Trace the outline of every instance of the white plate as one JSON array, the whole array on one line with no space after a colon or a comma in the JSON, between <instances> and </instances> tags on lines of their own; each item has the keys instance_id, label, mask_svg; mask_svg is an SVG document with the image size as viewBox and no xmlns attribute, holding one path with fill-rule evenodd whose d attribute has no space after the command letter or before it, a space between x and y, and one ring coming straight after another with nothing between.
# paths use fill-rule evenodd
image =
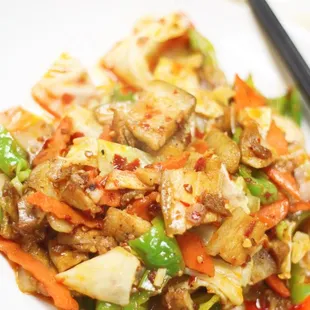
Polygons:
<instances>
[{"instance_id":1,"label":"white plate","mask_svg":"<svg viewBox=\"0 0 310 310\"><path fill-rule=\"evenodd\" d=\"M139 0L115 0L111 1L99 0L80 1L76 0L33 0L23 1L11 0L0 2L0 87L1 93L0 110L15 105L26 105L30 103L30 88L40 77L61 52L66 51L81 59L85 65L91 66L118 40L124 37L130 30L135 20L145 14L162 14L177 10L187 13L201 32L214 43L220 63L231 82L236 72L244 78L251 72L259 89L268 96L275 96L283 93L290 82L288 75L271 46L267 43L244 0L157 0L153 1ZM310 4L308 0L271 0L270 2L306 60L310 63ZM27 309L38 310L55 308L32 296L22 294L17 287L12 269L4 259L0 256L0 291L1 309ZM304 127L310 129L304 121Z\"/></svg>"}]
</instances>

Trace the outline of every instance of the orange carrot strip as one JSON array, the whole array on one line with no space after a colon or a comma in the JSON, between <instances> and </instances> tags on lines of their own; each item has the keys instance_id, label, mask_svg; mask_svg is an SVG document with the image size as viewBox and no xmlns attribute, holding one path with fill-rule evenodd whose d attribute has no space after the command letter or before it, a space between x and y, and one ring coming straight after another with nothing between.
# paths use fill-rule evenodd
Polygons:
<instances>
[{"instance_id":1,"label":"orange carrot strip","mask_svg":"<svg viewBox=\"0 0 310 310\"><path fill-rule=\"evenodd\" d=\"M210 256L208 255L201 239L198 235L192 232L187 231L182 235L177 236L177 241L181 250L184 261L186 266L192 269L210 276L214 276L214 265L212 260Z\"/></svg>"},{"instance_id":2,"label":"orange carrot strip","mask_svg":"<svg viewBox=\"0 0 310 310\"><path fill-rule=\"evenodd\" d=\"M100 139L112 142L112 138L110 134L111 132L111 126L109 125L105 125L104 127L103 125L103 130L100 136L99 137Z\"/></svg>"},{"instance_id":3,"label":"orange carrot strip","mask_svg":"<svg viewBox=\"0 0 310 310\"><path fill-rule=\"evenodd\" d=\"M197 152L201 154L203 154L208 150L208 146L206 142L203 140L196 140L196 141L191 144L191 145L195 150Z\"/></svg>"},{"instance_id":4,"label":"orange carrot strip","mask_svg":"<svg viewBox=\"0 0 310 310\"><path fill-rule=\"evenodd\" d=\"M291 205L290 205L289 210L292 214L293 213L300 211L306 211L310 210L310 202L305 202L299 201L301 202L297 202Z\"/></svg>"},{"instance_id":5,"label":"orange carrot strip","mask_svg":"<svg viewBox=\"0 0 310 310\"><path fill-rule=\"evenodd\" d=\"M75 225L84 225L91 228L99 228L102 226L101 223L95 220L91 220L87 219L71 208L71 207L64 203L59 201L55 198L49 197L44 194L40 192L37 192L32 194L27 197L27 201L32 204L38 207L44 211L54 214L57 218L66 220L71 223Z\"/></svg>"},{"instance_id":6,"label":"orange carrot strip","mask_svg":"<svg viewBox=\"0 0 310 310\"><path fill-rule=\"evenodd\" d=\"M107 190L103 189L103 194L100 199L99 204L102 205L106 205L110 207L116 207L120 206L121 202L121 194L119 191L115 190Z\"/></svg>"},{"instance_id":7,"label":"orange carrot strip","mask_svg":"<svg viewBox=\"0 0 310 310\"><path fill-rule=\"evenodd\" d=\"M158 194L158 192L153 192L149 194L149 195L135 201L130 205L129 205L126 210L128 214L136 215L148 221L150 221L155 217L150 214L149 210L149 206L156 201Z\"/></svg>"},{"instance_id":8,"label":"orange carrot strip","mask_svg":"<svg viewBox=\"0 0 310 310\"><path fill-rule=\"evenodd\" d=\"M72 122L71 118L67 117L62 119L52 137L45 142L43 147L34 159L33 161L33 165L36 166L41 163L47 160L56 158L61 152L67 148L68 144L71 140Z\"/></svg>"},{"instance_id":9,"label":"orange carrot strip","mask_svg":"<svg viewBox=\"0 0 310 310\"><path fill-rule=\"evenodd\" d=\"M166 161L155 163L152 166L160 170L168 170L179 169L184 167L190 155L190 153L188 152L184 152L181 156L177 157L172 157L166 160Z\"/></svg>"},{"instance_id":10,"label":"orange carrot strip","mask_svg":"<svg viewBox=\"0 0 310 310\"><path fill-rule=\"evenodd\" d=\"M0 237L0 252L3 252L8 258L11 261L22 266L26 270L31 273L31 275L44 285L45 288L48 293L53 299L56 307L67 310L78 310L79 308L78 303L72 298L69 290L65 286L61 284L56 282L55 275L54 271L46 267L43 263L36 259L31 255L23 251L17 243L4 239Z\"/></svg>"},{"instance_id":11,"label":"orange carrot strip","mask_svg":"<svg viewBox=\"0 0 310 310\"><path fill-rule=\"evenodd\" d=\"M287 214L289 209L289 203L288 199L284 199L275 202L260 209L255 215L256 219L257 218L267 226L267 230L273 227L286 217Z\"/></svg>"},{"instance_id":12,"label":"orange carrot strip","mask_svg":"<svg viewBox=\"0 0 310 310\"><path fill-rule=\"evenodd\" d=\"M290 292L281 279L276 275L272 275L265 279L265 280L269 287L275 292L282 297L287 298L290 296Z\"/></svg>"},{"instance_id":13,"label":"orange carrot strip","mask_svg":"<svg viewBox=\"0 0 310 310\"><path fill-rule=\"evenodd\" d=\"M270 146L274 148L279 156L284 155L286 155L288 152L288 143L285 138L285 136L282 130L278 127L277 126L273 120L272 122L266 138L267 142Z\"/></svg>"},{"instance_id":14,"label":"orange carrot strip","mask_svg":"<svg viewBox=\"0 0 310 310\"><path fill-rule=\"evenodd\" d=\"M265 106L265 98L259 94L239 77L240 76L236 75L235 80L235 89L236 93L234 98L235 102L235 108L237 112L238 112L244 108L249 107L254 107L252 108L258 107Z\"/></svg>"},{"instance_id":15,"label":"orange carrot strip","mask_svg":"<svg viewBox=\"0 0 310 310\"><path fill-rule=\"evenodd\" d=\"M302 305L301 303L297 309L300 310L309 310L310 308L310 296L309 296L303 301Z\"/></svg>"},{"instance_id":16,"label":"orange carrot strip","mask_svg":"<svg viewBox=\"0 0 310 310\"><path fill-rule=\"evenodd\" d=\"M295 179L290 173L286 172L281 172L274 168L269 168L265 170L270 179L273 181L280 187L288 193L293 197L298 200L300 200L300 194L299 192L297 183Z\"/></svg>"}]
</instances>

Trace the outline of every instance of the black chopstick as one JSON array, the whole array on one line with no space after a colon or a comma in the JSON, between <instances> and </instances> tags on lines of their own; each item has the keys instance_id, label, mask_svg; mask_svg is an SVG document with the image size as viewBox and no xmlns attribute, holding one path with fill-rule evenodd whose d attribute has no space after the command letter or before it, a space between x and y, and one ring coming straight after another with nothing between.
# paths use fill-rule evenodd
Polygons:
<instances>
[{"instance_id":1,"label":"black chopstick","mask_svg":"<svg viewBox=\"0 0 310 310\"><path fill-rule=\"evenodd\" d=\"M286 64L291 74L302 94L310 109L310 71L309 67L286 32L277 18L265 0L248 0L251 7L259 22L264 29L266 33L274 44L274 47L277 49L283 60Z\"/></svg>"}]
</instances>

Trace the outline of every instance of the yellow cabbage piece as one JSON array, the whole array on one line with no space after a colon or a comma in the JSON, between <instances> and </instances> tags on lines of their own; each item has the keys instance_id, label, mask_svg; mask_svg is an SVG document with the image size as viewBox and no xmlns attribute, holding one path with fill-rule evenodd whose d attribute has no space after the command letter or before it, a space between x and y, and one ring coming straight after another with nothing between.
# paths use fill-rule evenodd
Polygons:
<instances>
[{"instance_id":1,"label":"yellow cabbage piece","mask_svg":"<svg viewBox=\"0 0 310 310\"><path fill-rule=\"evenodd\" d=\"M310 238L308 234L301 232L297 231L294 235L293 239L292 250L292 261L294 264L299 263L299 262L305 255L309 250L310 252Z\"/></svg>"},{"instance_id":2,"label":"yellow cabbage piece","mask_svg":"<svg viewBox=\"0 0 310 310\"><path fill-rule=\"evenodd\" d=\"M153 79L153 75L150 69L149 62L149 58L158 53L165 42L171 39L180 37L186 33L190 26L190 22L185 15L177 13L173 13L158 19L153 17L149 17L139 20L135 26L132 34L122 41L114 46L110 52L101 60L108 67L113 68L114 72L129 84L137 87L142 88L151 80Z\"/></svg>"},{"instance_id":3,"label":"yellow cabbage piece","mask_svg":"<svg viewBox=\"0 0 310 310\"><path fill-rule=\"evenodd\" d=\"M244 267L234 267L220 259L213 259L215 270L215 274L213 278L190 269L186 268L185 273L197 277L197 281L193 282L194 288L203 286L206 287L209 293L213 293L218 295L224 304L230 303L233 305L241 305L243 302L243 298L242 287L246 286L250 281L252 265L252 260Z\"/></svg>"},{"instance_id":4,"label":"yellow cabbage piece","mask_svg":"<svg viewBox=\"0 0 310 310\"><path fill-rule=\"evenodd\" d=\"M302 199L306 201L310 201L310 161L308 160L303 164L298 167L294 170L294 175L298 183L299 187L299 191Z\"/></svg>"},{"instance_id":5,"label":"yellow cabbage piece","mask_svg":"<svg viewBox=\"0 0 310 310\"><path fill-rule=\"evenodd\" d=\"M91 259L76 266L66 271L56 275L56 279L71 289L95 299L113 303L123 306L128 305L133 282L135 279L136 270L140 264L138 259L133 255L121 247L116 247L108 252Z\"/></svg>"}]
</instances>

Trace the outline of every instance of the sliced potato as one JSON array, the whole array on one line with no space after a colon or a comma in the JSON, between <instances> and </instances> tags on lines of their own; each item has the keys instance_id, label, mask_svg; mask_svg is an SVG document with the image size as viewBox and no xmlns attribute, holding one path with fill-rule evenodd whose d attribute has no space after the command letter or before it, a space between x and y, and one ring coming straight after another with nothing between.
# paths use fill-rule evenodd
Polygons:
<instances>
[{"instance_id":1,"label":"sliced potato","mask_svg":"<svg viewBox=\"0 0 310 310\"><path fill-rule=\"evenodd\" d=\"M224 133L218 130L212 130L207 134L206 141L209 147L213 149L216 154L225 165L227 169L230 173L235 173L237 170L239 165L241 154L238 145Z\"/></svg>"}]
</instances>

